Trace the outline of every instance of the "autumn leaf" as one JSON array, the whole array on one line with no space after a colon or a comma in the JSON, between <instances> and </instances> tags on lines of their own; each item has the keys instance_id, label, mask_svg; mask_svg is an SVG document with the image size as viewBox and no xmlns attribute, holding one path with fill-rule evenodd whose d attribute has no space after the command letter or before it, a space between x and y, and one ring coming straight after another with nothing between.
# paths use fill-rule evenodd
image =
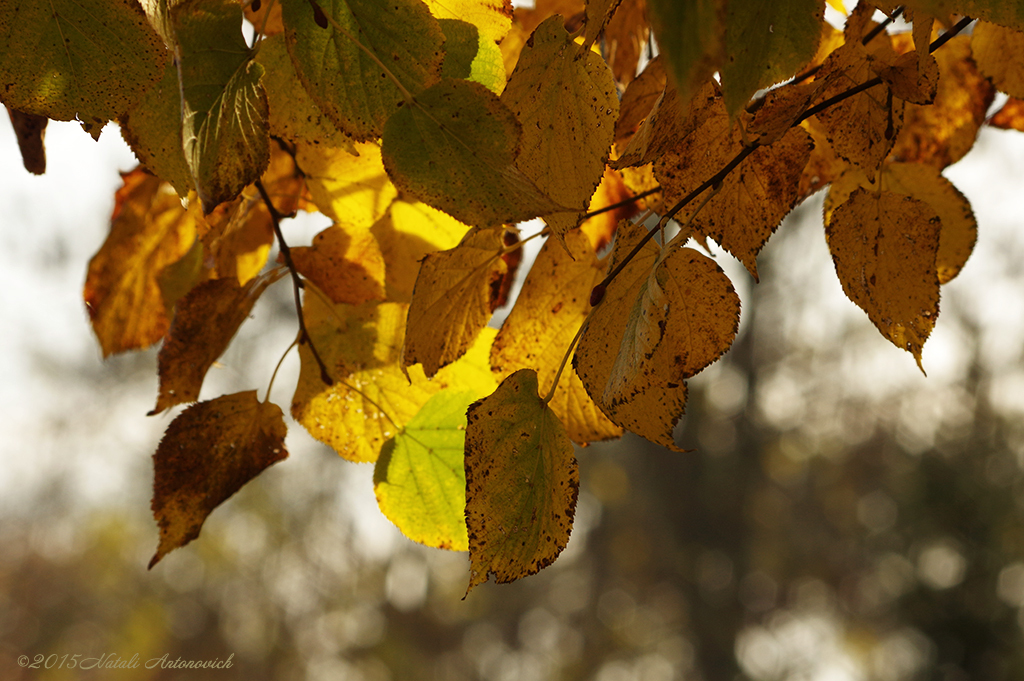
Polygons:
<instances>
[{"instance_id":1,"label":"autumn leaf","mask_svg":"<svg viewBox=\"0 0 1024 681\"><path fill-rule=\"evenodd\" d=\"M561 17L555 16L542 23L528 40L501 99L515 115L522 127L522 148L515 165L531 180L546 191L557 203L576 210L568 214L555 213L544 218L560 241L567 231L577 226L594 191L600 182L614 135L614 127L619 109L617 92L609 67L598 55L587 49L584 53L563 27Z\"/></svg>"},{"instance_id":2,"label":"autumn leaf","mask_svg":"<svg viewBox=\"0 0 1024 681\"><path fill-rule=\"evenodd\" d=\"M959 160L971 149L994 96L994 89L990 82L980 74L971 56L971 38L957 35L935 52L939 70L939 79L935 99L931 105L917 105L909 102L905 107L904 122L891 153L896 160L929 164L941 169Z\"/></svg>"},{"instance_id":3,"label":"autumn leaf","mask_svg":"<svg viewBox=\"0 0 1024 681\"><path fill-rule=\"evenodd\" d=\"M466 494L464 463L464 447L466 424L466 408L480 396L472 392L446 390L432 396L396 436L384 444L374 470L374 489L380 510L410 539L429 546L458 551L468 551L465 510Z\"/></svg>"},{"instance_id":4,"label":"autumn leaf","mask_svg":"<svg viewBox=\"0 0 1024 681\"><path fill-rule=\"evenodd\" d=\"M0 100L11 109L63 121L78 120L94 138L98 137L104 125L127 111L149 84L160 78L167 60L162 41L149 25L145 14L135 0L55 0L46 3L0 0L0 84Z\"/></svg>"},{"instance_id":5,"label":"autumn leaf","mask_svg":"<svg viewBox=\"0 0 1024 681\"><path fill-rule=\"evenodd\" d=\"M913 197L886 191L874 192L858 189L833 211L826 233L838 277L847 296L866 312L880 332L895 345L913 354L920 368L922 348L935 323L939 310L939 281L936 269L936 255L939 250L941 219L928 204Z\"/></svg>"},{"instance_id":6,"label":"autumn leaf","mask_svg":"<svg viewBox=\"0 0 1024 681\"><path fill-rule=\"evenodd\" d=\"M313 6L306 0L283 0L283 15L286 26L286 43L300 80L317 105L339 128L358 140L364 141L380 137L385 123L405 97L403 93L381 68L383 64L407 92L416 93L438 82L443 61L443 35L437 22L421 1L405 0L383 3L373 0L324 0L316 4L331 23L324 27L317 24Z\"/></svg>"},{"instance_id":7,"label":"autumn leaf","mask_svg":"<svg viewBox=\"0 0 1024 681\"><path fill-rule=\"evenodd\" d=\"M590 310L590 293L605 275L605 261L599 261L589 240L583 233L571 232L566 235L564 248L550 238L543 246L528 274L516 303L498 334L491 352L491 364L497 374L504 377L521 367L535 368L540 391L547 395L566 352ZM583 443L619 437L623 431L607 418L588 395L579 377L571 372L564 372L548 405L565 426L568 435L574 442Z\"/></svg>"},{"instance_id":8,"label":"autumn leaf","mask_svg":"<svg viewBox=\"0 0 1024 681\"><path fill-rule=\"evenodd\" d=\"M421 266L409 310L408 325L402 362L406 367L421 363L427 376L432 376L442 367L456 360L466 351L489 320L495 307L496 295L507 272L507 267L501 258L502 244L499 230L473 228L455 248L426 256Z\"/></svg>"},{"instance_id":9,"label":"autumn leaf","mask_svg":"<svg viewBox=\"0 0 1024 681\"><path fill-rule=\"evenodd\" d=\"M338 225L332 225L315 236L311 247L295 247L290 250L296 270L314 284L335 303L344 303L356 305L371 301L381 301L385 299L384 286L385 263L375 237L368 231L354 230L350 232Z\"/></svg>"},{"instance_id":10,"label":"autumn leaf","mask_svg":"<svg viewBox=\"0 0 1024 681\"><path fill-rule=\"evenodd\" d=\"M26 113L8 108L8 112L18 143L25 169L33 174L40 175L45 174L46 160L44 141L45 132L49 119L44 116Z\"/></svg>"},{"instance_id":11,"label":"autumn leaf","mask_svg":"<svg viewBox=\"0 0 1024 681\"><path fill-rule=\"evenodd\" d=\"M940 285L948 283L960 272L973 250L977 237L977 223L967 198L933 166L916 163L886 163L879 174L881 191L910 196L926 203L934 211L941 221L941 230L935 265ZM851 169L832 184L825 202L824 211L826 225L830 223L834 209L846 201L855 189L862 188L870 192L876 192L879 188L861 172L855 169Z\"/></svg>"},{"instance_id":12,"label":"autumn leaf","mask_svg":"<svg viewBox=\"0 0 1024 681\"><path fill-rule=\"evenodd\" d=\"M327 149L301 144L297 146L296 160L305 173L310 193L316 206L341 227L366 230L382 217L399 193L388 177L382 164L380 146L371 142L353 144L348 148Z\"/></svg>"},{"instance_id":13,"label":"autumn leaf","mask_svg":"<svg viewBox=\"0 0 1024 681\"><path fill-rule=\"evenodd\" d=\"M646 14L646 0L622 0L605 28L604 39L608 60L617 81L628 86L636 75L636 71L644 46L649 42L650 28Z\"/></svg>"},{"instance_id":14,"label":"autumn leaf","mask_svg":"<svg viewBox=\"0 0 1024 681\"><path fill-rule=\"evenodd\" d=\"M473 24L457 19L438 19L445 36L445 58L441 74L443 78L458 78L479 82L493 92L500 95L506 83L506 74L501 52L495 42L479 31Z\"/></svg>"},{"instance_id":15,"label":"autumn leaf","mask_svg":"<svg viewBox=\"0 0 1024 681\"><path fill-rule=\"evenodd\" d=\"M514 163L519 152L521 128L514 114L489 90L478 83L462 80L446 79L417 95L413 104L402 106L387 120L382 139L382 156L387 173L398 188L468 224L481 225L518 222L565 209L540 190Z\"/></svg>"},{"instance_id":16,"label":"autumn leaf","mask_svg":"<svg viewBox=\"0 0 1024 681\"><path fill-rule=\"evenodd\" d=\"M265 69L262 83L267 94L269 109L268 124L271 135L306 144L336 148L344 148L351 144L351 138L342 132L315 102L302 84L288 53L283 33L267 37L260 42L256 60ZM281 3L271 3L280 15Z\"/></svg>"},{"instance_id":17,"label":"autumn leaf","mask_svg":"<svg viewBox=\"0 0 1024 681\"><path fill-rule=\"evenodd\" d=\"M184 0L171 8L171 17L177 41L182 112L182 136L186 161L206 214L219 204L235 198L243 188L261 176L269 162L268 107L266 94L260 82L264 68L256 62L241 33L242 11L235 0Z\"/></svg>"},{"instance_id":18,"label":"autumn leaf","mask_svg":"<svg viewBox=\"0 0 1024 681\"><path fill-rule=\"evenodd\" d=\"M162 298L158 277L165 267L180 260L190 249L196 237L196 217L193 211L185 211L173 187L140 168L122 175L123 186L116 192L110 232L103 245L90 262L84 290L84 299L92 324L105 356L133 349L141 349L159 341L168 330L169 320Z\"/></svg>"},{"instance_id":19,"label":"autumn leaf","mask_svg":"<svg viewBox=\"0 0 1024 681\"><path fill-rule=\"evenodd\" d=\"M513 10L510 0L425 0L427 6L432 14L440 20L447 19L455 19L470 23L478 29L480 36L494 43L500 42L507 35L512 23Z\"/></svg>"},{"instance_id":20,"label":"autumn leaf","mask_svg":"<svg viewBox=\"0 0 1024 681\"><path fill-rule=\"evenodd\" d=\"M587 0L585 7L585 21L584 46L588 49L598 40L619 4L622 0Z\"/></svg>"},{"instance_id":21,"label":"autumn leaf","mask_svg":"<svg viewBox=\"0 0 1024 681\"><path fill-rule=\"evenodd\" d=\"M194 405L184 411L171 423L153 457L155 470L152 509L160 529L159 547L148 565L150 569L173 549L183 546L197 537L206 518L213 510L268 467L288 457L284 442L286 428L280 407L268 402L259 402L255 390L223 396Z\"/></svg>"},{"instance_id":22,"label":"autumn leaf","mask_svg":"<svg viewBox=\"0 0 1024 681\"><path fill-rule=\"evenodd\" d=\"M725 61L725 41L726 3L721 0L701 0L697 2L677 2L673 0L647 0L648 12L658 45L663 49L671 81L679 92L681 101L686 103Z\"/></svg>"},{"instance_id":23,"label":"autumn leaf","mask_svg":"<svg viewBox=\"0 0 1024 681\"><path fill-rule=\"evenodd\" d=\"M662 258L657 246L649 242L608 286L602 302L596 308L575 352L574 367L591 397L615 424L661 445L675 449L672 430L685 409L686 387L684 382L727 351L738 329L739 299L728 278L714 261L689 248L676 248ZM647 233L643 225L620 224L610 269Z\"/></svg>"},{"instance_id":24,"label":"autumn leaf","mask_svg":"<svg viewBox=\"0 0 1024 681\"><path fill-rule=\"evenodd\" d=\"M725 27L725 44L727 56L721 68L722 87L726 109L730 118L734 120L756 91L784 80L796 72L814 57L820 37L824 9L820 0L778 0L771 2L727 2L727 17Z\"/></svg>"},{"instance_id":25,"label":"autumn leaf","mask_svg":"<svg viewBox=\"0 0 1024 681\"><path fill-rule=\"evenodd\" d=\"M1009 98L999 110L993 115L989 121L989 125L996 128L1017 130L1024 132L1024 100L1013 98Z\"/></svg>"},{"instance_id":26,"label":"autumn leaf","mask_svg":"<svg viewBox=\"0 0 1024 681\"><path fill-rule=\"evenodd\" d=\"M704 123L708 116L721 109L721 98L712 85L707 84L687 102L683 102L678 91L672 87L668 87L661 98L656 101L647 117L616 160L609 165L619 170L632 166L638 166L653 162L682 139L691 134Z\"/></svg>"},{"instance_id":27,"label":"autumn leaf","mask_svg":"<svg viewBox=\"0 0 1024 681\"><path fill-rule=\"evenodd\" d=\"M420 202L411 202L399 199L392 203L386 214L374 225L371 231L376 238L386 263L385 276L385 289L388 300L407 304L411 301L415 284L422 261L428 254L453 248L463 239L469 227L441 211Z\"/></svg>"},{"instance_id":28,"label":"autumn leaf","mask_svg":"<svg viewBox=\"0 0 1024 681\"><path fill-rule=\"evenodd\" d=\"M579 487L579 475L572 444L559 420L538 395L536 373L529 369L523 369L506 378L494 393L469 406L465 445L466 512L471 569L467 592L493 575L496 583L507 583L537 572L554 561L567 544L572 527Z\"/></svg>"},{"instance_id":29,"label":"autumn leaf","mask_svg":"<svg viewBox=\"0 0 1024 681\"><path fill-rule=\"evenodd\" d=\"M760 146L724 179L719 190L691 223L694 231L717 242L741 261L757 281L756 256L789 211L796 205L800 178L813 145L809 135L800 128L792 128L780 139L769 146ZM654 172L662 187L665 202L675 204L732 160L744 147L742 130L732 123L720 103L699 128L682 140L655 163ZM685 220L697 208L696 202L679 213L679 220Z\"/></svg>"},{"instance_id":30,"label":"autumn leaf","mask_svg":"<svg viewBox=\"0 0 1024 681\"><path fill-rule=\"evenodd\" d=\"M620 104L620 113L615 125L614 139L617 147L622 150L651 112L655 104L663 95L667 82L663 59L659 55L649 62L637 78L631 81L622 96Z\"/></svg>"},{"instance_id":31,"label":"autumn leaf","mask_svg":"<svg viewBox=\"0 0 1024 681\"><path fill-rule=\"evenodd\" d=\"M630 201L634 194L623 177L623 172L606 167L602 180L591 199L588 209L589 213L596 213L582 222L579 227L579 231L587 236L594 252L600 252L611 242L618 225L621 221L632 217L641 211L636 201ZM612 205L616 208L609 209Z\"/></svg>"},{"instance_id":32,"label":"autumn leaf","mask_svg":"<svg viewBox=\"0 0 1024 681\"><path fill-rule=\"evenodd\" d=\"M1024 32L984 21L980 21L975 25L971 41L971 48L974 60L980 72L992 81L997 89L1017 98L1024 98Z\"/></svg>"},{"instance_id":33,"label":"autumn leaf","mask_svg":"<svg viewBox=\"0 0 1024 681\"><path fill-rule=\"evenodd\" d=\"M176 405L197 400L207 371L226 349L242 323L248 318L254 304L268 287L284 275L284 270L279 268L252 279L242 287L234 277L207 281L195 287L177 303L173 322L158 357L160 385L156 406L149 415L158 413Z\"/></svg>"}]
</instances>

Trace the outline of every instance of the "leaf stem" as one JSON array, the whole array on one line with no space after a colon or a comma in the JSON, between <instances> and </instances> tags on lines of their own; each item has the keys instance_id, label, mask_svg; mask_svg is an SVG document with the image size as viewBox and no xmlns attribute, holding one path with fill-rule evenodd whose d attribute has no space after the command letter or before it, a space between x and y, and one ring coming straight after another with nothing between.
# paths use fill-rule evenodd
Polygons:
<instances>
[{"instance_id":1,"label":"leaf stem","mask_svg":"<svg viewBox=\"0 0 1024 681\"><path fill-rule=\"evenodd\" d=\"M296 338L288 347L281 356L272 374L266 392L266 397L265 401L269 401L271 392L277 373L288 354L298 343L298 338Z\"/></svg>"},{"instance_id":2,"label":"leaf stem","mask_svg":"<svg viewBox=\"0 0 1024 681\"><path fill-rule=\"evenodd\" d=\"M589 324L594 308L592 307L580 327L564 354L551 386L547 394L542 400L545 405L549 404L555 393L560 378L569 359L572 355L579 340Z\"/></svg>"},{"instance_id":3,"label":"leaf stem","mask_svg":"<svg viewBox=\"0 0 1024 681\"><path fill-rule=\"evenodd\" d=\"M268 209L282 256L291 275L299 327L298 344L308 344L312 354L319 367L322 381L329 386L334 383L309 334L305 323L301 300L300 290L304 288L304 284L298 272L292 259L290 250L283 236L280 226L280 221L284 216L276 208L261 181L259 179L254 183Z\"/></svg>"}]
</instances>

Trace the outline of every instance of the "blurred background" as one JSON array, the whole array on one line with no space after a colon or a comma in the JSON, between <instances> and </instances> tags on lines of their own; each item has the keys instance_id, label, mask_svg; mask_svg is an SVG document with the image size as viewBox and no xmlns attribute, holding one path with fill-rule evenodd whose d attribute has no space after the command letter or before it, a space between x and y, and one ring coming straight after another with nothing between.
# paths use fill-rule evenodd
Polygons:
<instances>
[{"instance_id":1,"label":"blurred background","mask_svg":"<svg viewBox=\"0 0 1024 681\"><path fill-rule=\"evenodd\" d=\"M942 313L924 352L925 378L910 355L891 346L842 293L823 239L820 193L794 212L761 254L759 286L728 255L717 256L743 297L743 322L732 352L691 382L689 405L677 439L694 453L669 453L634 437L578 450L583 487L570 546L552 567L512 585L484 584L463 600L468 579L468 555L424 548L403 538L375 507L371 467L346 463L289 420L288 460L271 468L211 515L200 538L146 571L158 539L149 508L153 452L172 416L146 417L157 391L155 351L101 360L80 296L88 261L105 237L119 172L136 164L113 126L95 143L75 125L51 123L47 134L48 172L36 178L24 171L7 117L0 124L0 329L0 679L482 680L590 680L594 681L1024 679L1024 233L1020 221L1024 135L985 128L973 153L945 173L973 204L981 229L977 249L958 279L943 288ZM204 386L204 399L235 390L265 390L274 366L296 333L290 288L281 283L267 293ZM229 671L23 669L17 657L80 655L207 660L234 658ZM272 399L287 407L299 368L292 352L275 383ZM319 215L285 225L296 244L327 225Z\"/></svg>"}]
</instances>

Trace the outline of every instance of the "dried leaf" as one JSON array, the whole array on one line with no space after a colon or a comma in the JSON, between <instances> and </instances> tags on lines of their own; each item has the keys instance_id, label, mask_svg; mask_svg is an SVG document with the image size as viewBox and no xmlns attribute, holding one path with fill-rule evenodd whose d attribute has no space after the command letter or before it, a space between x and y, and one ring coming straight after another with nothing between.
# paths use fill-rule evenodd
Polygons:
<instances>
[{"instance_id":1,"label":"dried leaf","mask_svg":"<svg viewBox=\"0 0 1024 681\"><path fill-rule=\"evenodd\" d=\"M622 148L629 141L652 111L657 101L663 96L667 82L667 75L660 55L647 64L643 72L630 83L623 94L620 106L620 114L616 123L614 136L616 146Z\"/></svg>"},{"instance_id":2,"label":"dried leaf","mask_svg":"<svg viewBox=\"0 0 1024 681\"><path fill-rule=\"evenodd\" d=\"M12 126L15 132L25 169L32 174L41 175L45 173L46 161L44 142L45 131L49 120L47 117L31 114L8 108L8 112Z\"/></svg>"},{"instance_id":3,"label":"dried leaf","mask_svg":"<svg viewBox=\"0 0 1024 681\"><path fill-rule=\"evenodd\" d=\"M432 376L442 367L458 359L469 348L490 319L501 283L507 272L507 267L501 256L502 244L500 230L473 228L454 249L428 255L422 263L409 309L408 327L403 354L403 366L422 364L427 377Z\"/></svg>"},{"instance_id":4,"label":"dried leaf","mask_svg":"<svg viewBox=\"0 0 1024 681\"><path fill-rule=\"evenodd\" d=\"M141 168L122 175L123 185L116 193L110 231L103 245L90 262L84 293L84 299L92 324L105 356L133 349L141 349L159 341L167 331L169 323L159 284L159 275L165 267L180 260L190 249L196 237L196 212L184 209L174 189Z\"/></svg>"},{"instance_id":5,"label":"dried leaf","mask_svg":"<svg viewBox=\"0 0 1024 681\"><path fill-rule=\"evenodd\" d=\"M160 528L160 541L156 552L149 564L150 569L166 554L196 538L207 516L217 507L268 467L288 457L284 442L286 428L280 407L268 402L259 402L255 390L224 396L194 405L181 413L169 426L153 458L155 471L152 510Z\"/></svg>"},{"instance_id":6,"label":"dried leaf","mask_svg":"<svg viewBox=\"0 0 1024 681\"><path fill-rule=\"evenodd\" d=\"M567 544L572 527L579 487L579 474L572 444L559 420L538 395L537 375L530 369L523 369L506 378L494 393L469 406L465 446L466 512L471 569L467 592L493 575L496 583L507 583L537 572L554 561Z\"/></svg>"},{"instance_id":7,"label":"dried leaf","mask_svg":"<svg viewBox=\"0 0 1024 681\"><path fill-rule=\"evenodd\" d=\"M922 348L933 327L939 311L939 281L936 269L936 255L939 250L941 219L928 204L912 197L885 191L875 192L857 189L848 200L835 208L826 230L826 235L840 281L847 296L866 312L880 332L895 345L913 354L920 368Z\"/></svg>"}]
</instances>

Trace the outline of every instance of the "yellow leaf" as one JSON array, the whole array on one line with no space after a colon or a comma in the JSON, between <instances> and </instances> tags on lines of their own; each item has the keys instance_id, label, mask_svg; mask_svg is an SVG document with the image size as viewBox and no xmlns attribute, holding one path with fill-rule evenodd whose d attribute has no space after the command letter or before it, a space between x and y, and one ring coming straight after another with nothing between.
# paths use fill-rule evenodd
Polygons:
<instances>
[{"instance_id":1,"label":"yellow leaf","mask_svg":"<svg viewBox=\"0 0 1024 681\"><path fill-rule=\"evenodd\" d=\"M133 349L144 348L160 340L168 330L169 322L159 285L159 275L164 268L178 261L189 251L196 237L196 211L185 211L173 187L138 168L122 175L123 185L116 193L110 231L103 245L90 262L84 292L84 299L92 324L105 356Z\"/></svg>"},{"instance_id":2,"label":"yellow leaf","mask_svg":"<svg viewBox=\"0 0 1024 681\"><path fill-rule=\"evenodd\" d=\"M399 189L469 224L480 225L518 222L569 208L554 201L513 164L520 149L521 128L514 114L485 86L472 81L446 79L417 94L412 104L403 106L392 114L384 127L382 142L382 158L389 176Z\"/></svg>"},{"instance_id":3,"label":"yellow leaf","mask_svg":"<svg viewBox=\"0 0 1024 681\"><path fill-rule=\"evenodd\" d=\"M426 4L434 16L439 19L457 19L467 22L476 26L481 35L496 43L501 41L507 35L512 23L513 10L510 0L426 0Z\"/></svg>"},{"instance_id":4,"label":"yellow leaf","mask_svg":"<svg viewBox=\"0 0 1024 681\"><path fill-rule=\"evenodd\" d=\"M982 74L989 78L999 90L1018 98L1024 98L1024 32L984 21L979 21L974 28L971 44L974 60Z\"/></svg>"},{"instance_id":5,"label":"yellow leaf","mask_svg":"<svg viewBox=\"0 0 1024 681\"><path fill-rule=\"evenodd\" d=\"M602 34L613 13L622 0L586 0L584 44L588 50Z\"/></svg>"},{"instance_id":6,"label":"yellow leaf","mask_svg":"<svg viewBox=\"0 0 1024 681\"><path fill-rule=\"evenodd\" d=\"M377 240L386 264L385 273L386 295L389 301L407 303L411 301L421 262L428 253L454 248L465 235L469 227L441 211L419 202L411 202L400 199L392 203L387 213L373 227L371 231Z\"/></svg>"},{"instance_id":7,"label":"yellow leaf","mask_svg":"<svg viewBox=\"0 0 1024 681\"><path fill-rule=\"evenodd\" d=\"M339 225L332 225L315 236L311 247L292 247L291 252L293 261L298 272L311 281L334 302L356 305L375 300L380 301L384 299L384 261L375 237L367 231L347 231Z\"/></svg>"},{"instance_id":8,"label":"yellow leaf","mask_svg":"<svg viewBox=\"0 0 1024 681\"><path fill-rule=\"evenodd\" d=\"M559 420L538 395L536 374L531 369L523 369L506 378L494 393L469 406L465 445L466 513L471 569L467 592L493 575L497 583L506 583L535 573L553 562L567 544L572 527L579 487L579 474L572 444Z\"/></svg>"},{"instance_id":9,"label":"yellow leaf","mask_svg":"<svg viewBox=\"0 0 1024 681\"><path fill-rule=\"evenodd\" d=\"M197 286L179 302L168 336L159 353L158 364L160 387L156 405L151 414L156 414L174 405L197 400L207 371L225 350L241 325L247 318L254 304L267 287L282 277L285 270L278 268L252 280L244 286L240 286L235 278L209 280Z\"/></svg>"},{"instance_id":10,"label":"yellow leaf","mask_svg":"<svg viewBox=\"0 0 1024 681\"><path fill-rule=\"evenodd\" d=\"M891 153L896 160L929 164L941 169L959 160L971 149L994 96L994 89L990 81L981 75L971 56L971 38L957 35L934 53L939 69L939 78L936 96L931 106L908 103L905 108L904 122Z\"/></svg>"},{"instance_id":11,"label":"yellow leaf","mask_svg":"<svg viewBox=\"0 0 1024 681\"><path fill-rule=\"evenodd\" d=\"M967 199L933 166L917 163L888 163L883 166L881 174L881 191L910 196L927 204L938 216L941 222L940 240L935 263L940 285L947 283L958 274L970 256L977 238L977 223ZM856 189L862 188L874 193L877 188L862 172L852 169L831 185L825 204L825 215L826 225L830 222L834 208L845 202Z\"/></svg>"},{"instance_id":12,"label":"yellow leaf","mask_svg":"<svg viewBox=\"0 0 1024 681\"><path fill-rule=\"evenodd\" d=\"M371 142L356 143L350 147L356 154L344 149L326 148L303 144L297 145L296 160L306 175L307 184L314 202L320 210L337 224L346 228L368 229L382 217L397 196L398 192L387 176L382 163L380 146Z\"/></svg>"},{"instance_id":13,"label":"yellow leaf","mask_svg":"<svg viewBox=\"0 0 1024 681\"><path fill-rule=\"evenodd\" d=\"M152 510L160 528L160 538L157 550L149 564L150 569L171 550L183 546L197 537L206 518L213 510L268 467L288 457L284 443L286 428L280 408L272 403L258 401L255 390L224 396L194 405L181 413L169 426L154 455L154 488Z\"/></svg>"},{"instance_id":14,"label":"yellow leaf","mask_svg":"<svg viewBox=\"0 0 1024 681\"><path fill-rule=\"evenodd\" d=\"M756 280L756 256L788 212L796 205L800 178L813 145L809 135L800 128L793 128L772 145L759 147L724 179L718 192L694 219L692 225L695 232L714 240L740 260ZM696 131L682 140L655 163L654 171L663 189L663 200L671 206L716 173L743 149L743 138L739 125L731 124L724 108L719 104ZM697 209L698 203L694 201L676 216L683 221Z\"/></svg>"},{"instance_id":15,"label":"yellow leaf","mask_svg":"<svg viewBox=\"0 0 1024 681\"><path fill-rule=\"evenodd\" d=\"M936 255L939 247L941 220L927 203L909 196L886 191L875 192L858 189L833 211L826 235L840 281L847 296L866 312L879 331L896 346L912 353L920 368L922 347L933 327L939 311L939 282L936 270Z\"/></svg>"},{"instance_id":16,"label":"yellow leaf","mask_svg":"<svg viewBox=\"0 0 1024 681\"><path fill-rule=\"evenodd\" d=\"M699 372L728 349L738 328L739 300L729 280L714 261L689 248L677 248L661 259L658 247L650 243L609 284L603 300L595 310L575 354L574 366L592 398L616 424L663 446L675 449L672 430L685 408L686 390L684 380ZM620 225L610 268L639 242L647 230L642 225Z\"/></svg>"},{"instance_id":17,"label":"yellow leaf","mask_svg":"<svg viewBox=\"0 0 1024 681\"><path fill-rule=\"evenodd\" d=\"M334 384L329 386L322 382L319 368L307 344L300 345L301 371L291 409L293 417L315 438L335 449L343 457L354 462L372 462L377 459L382 445L416 414L430 396L443 387L426 379L419 367L410 367L407 378L398 363L404 335L407 306L391 303L358 306L328 305L316 294L307 293L303 305L304 317L311 341L327 366Z\"/></svg>"},{"instance_id":18,"label":"yellow leaf","mask_svg":"<svg viewBox=\"0 0 1024 681\"><path fill-rule=\"evenodd\" d=\"M498 286L506 275L507 267L501 256L502 246L500 229L473 228L454 249L428 255L422 263L409 309L408 325L402 362L406 367L421 363L427 376L432 376L442 367L458 359L470 346L492 316Z\"/></svg>"},{"instance_id":19,"label":"yellow leaf","mask_svg":"<svg viewBox=\"0 0 1024 681\"><path fill-rule=\"evenodd\" d=\"M561 17L555 16L542 23L531 36L503 93L501 99L515 114L522 127L522 149L515 164L528 178L541 187L560 205L576 209L573 213L547 215L545 220L560 240L567 231L577 226L589 200L601 179L613 139L619 105L615 84L608 66L599 56L575 43L563 27Z\"/></svg>"},{"instance_id":20,"label":"yellow leaf","mask_svg":"<svg viewBox=\"0 0 1024 681\"><path fill-rule=\"evenodd\" d=\"M523 366L536 370L540 392L547 395L565 354L590 309L589 298L593 288L605 275L605 263L600 261L586 236L578 232L569 232L565 240L566 250L550 239L545 243L531 268L515 305L498 334L491 352L491 364L498 375L504 377ZM579 377L567 370L561 377L549 405L565 426L570 438L579 444L619 437L623 431L607 418L590 398Z\"/></svg>"}]
</instances>

